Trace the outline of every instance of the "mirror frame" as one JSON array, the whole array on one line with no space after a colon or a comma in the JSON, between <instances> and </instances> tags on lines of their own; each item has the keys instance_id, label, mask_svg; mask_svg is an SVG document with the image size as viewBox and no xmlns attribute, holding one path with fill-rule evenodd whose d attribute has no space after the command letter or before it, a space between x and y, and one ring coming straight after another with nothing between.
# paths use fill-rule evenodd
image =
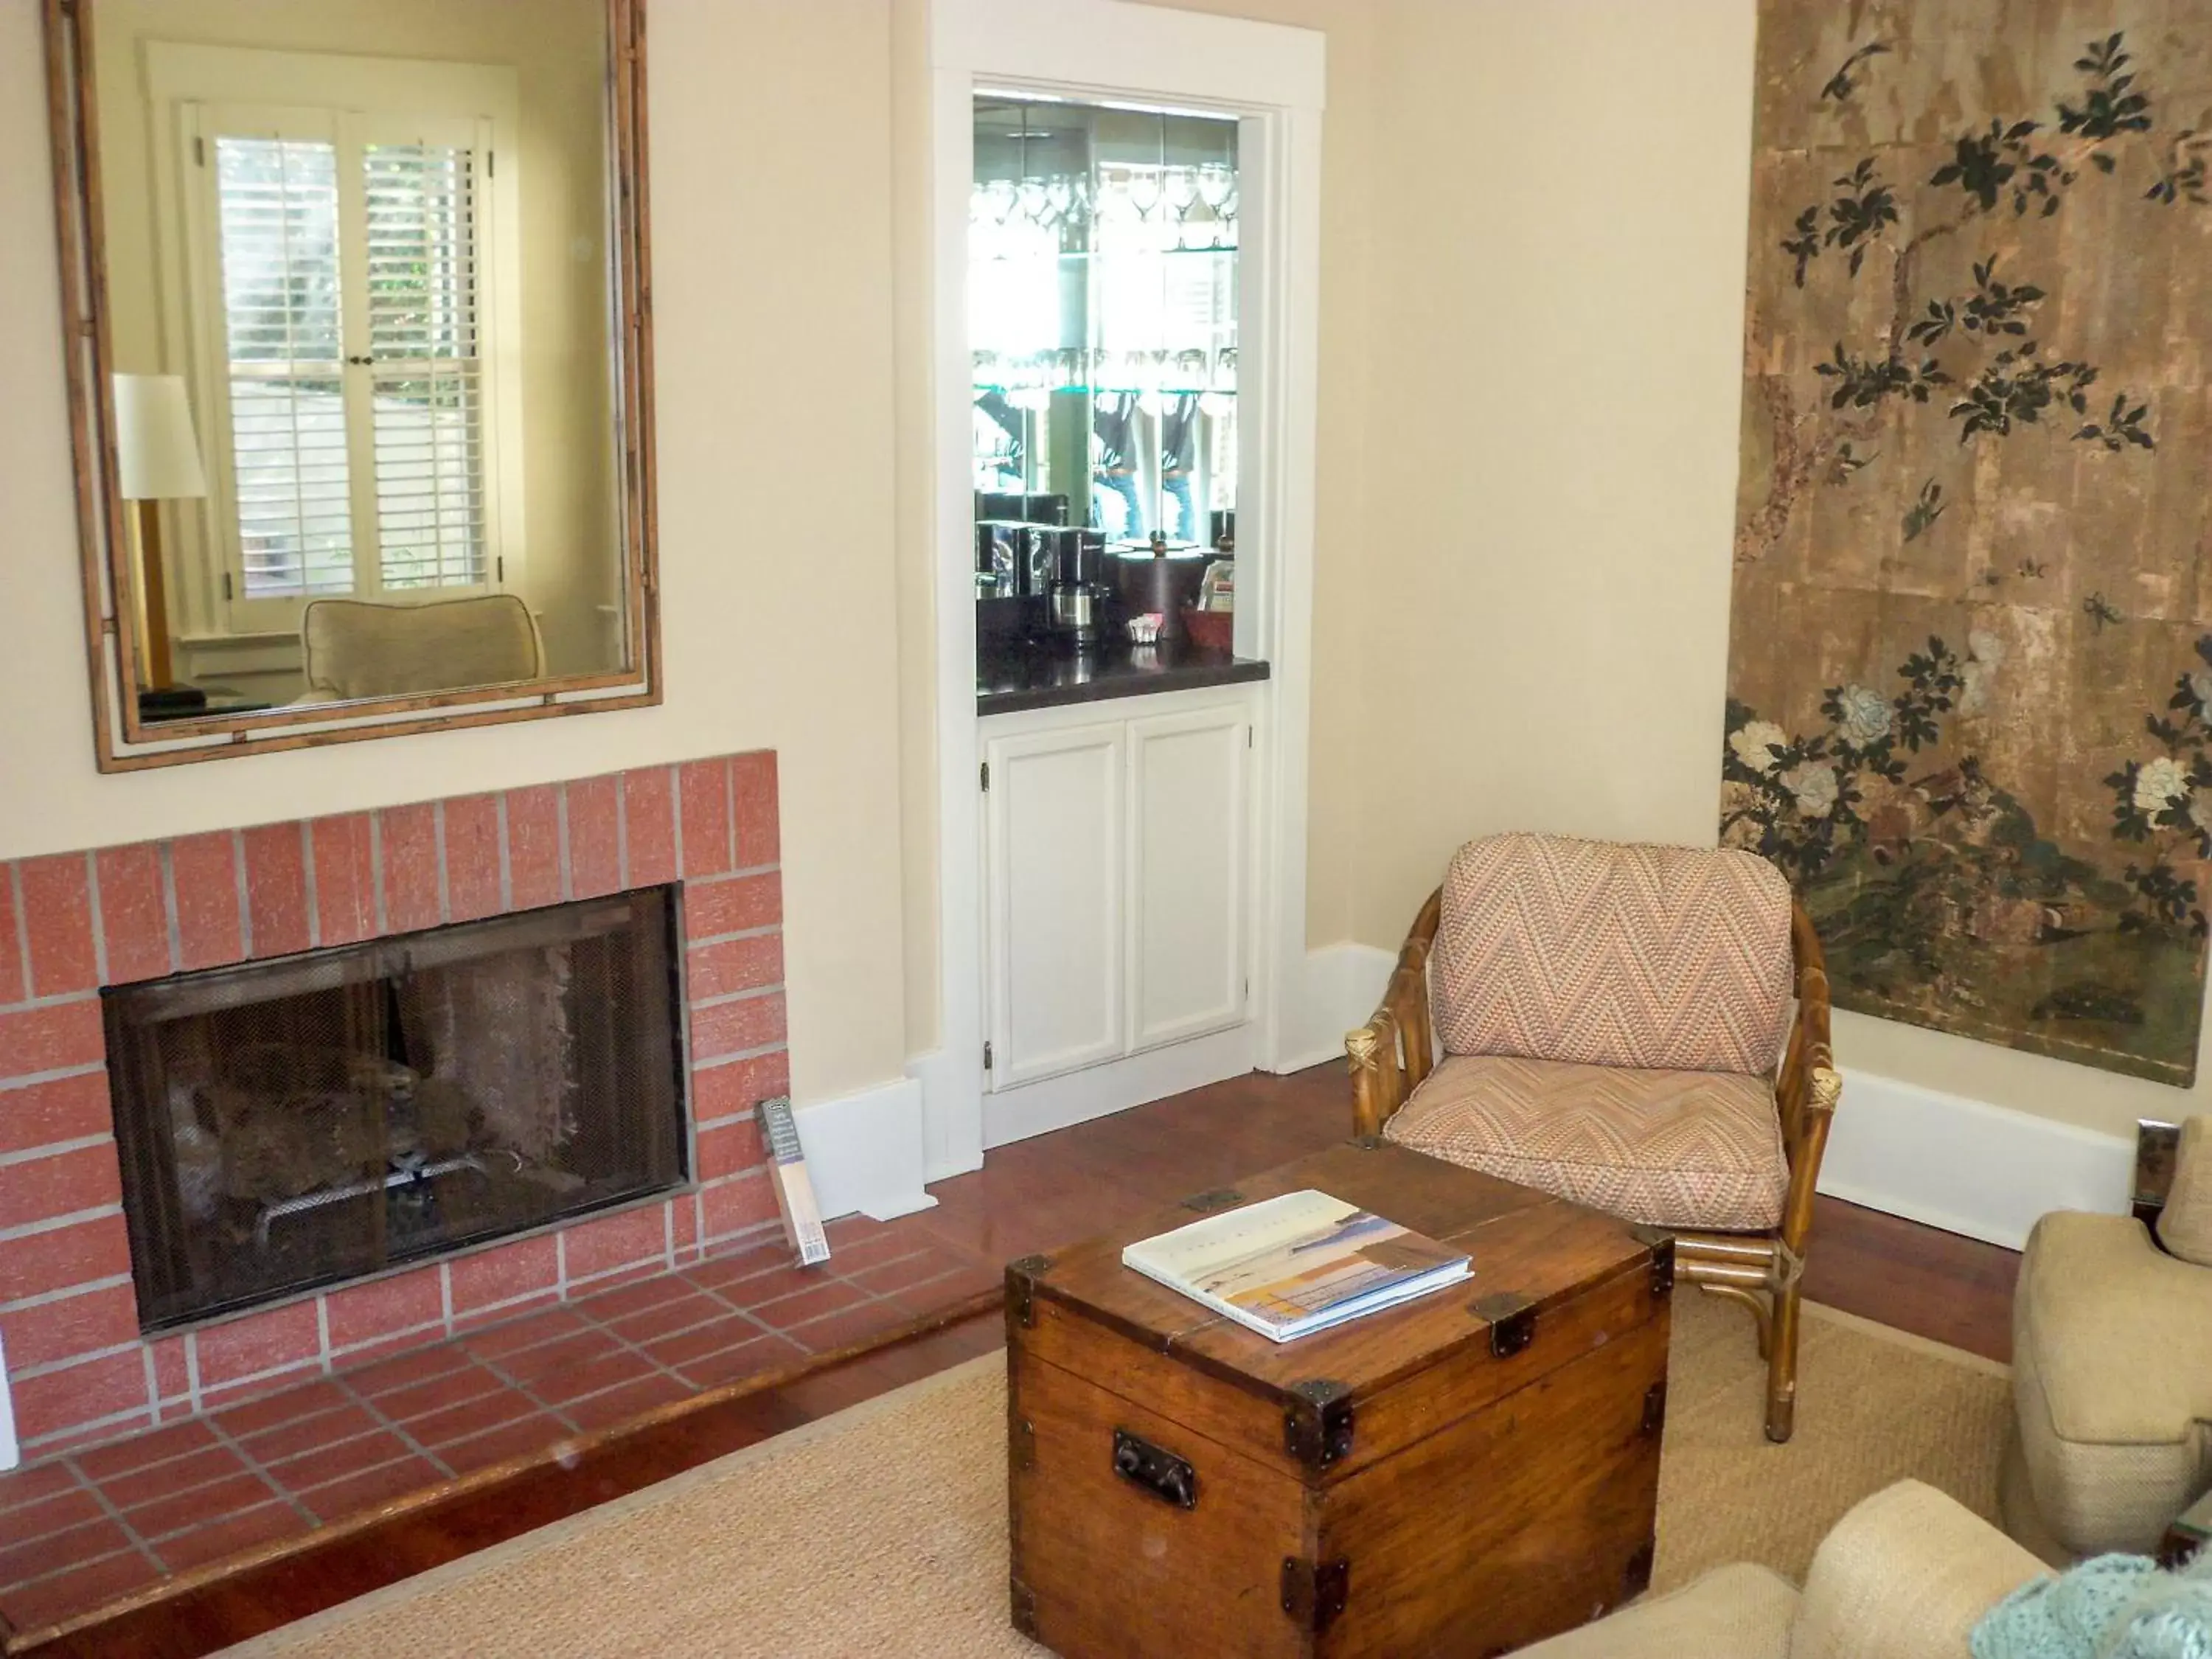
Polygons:
<instances>
[{"instance_id":1,"label":"mirror frame","mask_svg":"<svg viewBox=\"0 0 2212 1659\"><path fill-rule=\"evenodd\" d=\"M115 421L96 95L88 41L97 0L42 0L62 283L63 319L97 768L109 773L393 736L654 705L662 702L653 401L653 332L646 115L645 0L605 0L608 35L606 117L610 156L609 319L629 667L516 684L152 722L141 720L136 692L140 643L131 620L131 547L113 471Z\"/></svg>"}]
</instances>

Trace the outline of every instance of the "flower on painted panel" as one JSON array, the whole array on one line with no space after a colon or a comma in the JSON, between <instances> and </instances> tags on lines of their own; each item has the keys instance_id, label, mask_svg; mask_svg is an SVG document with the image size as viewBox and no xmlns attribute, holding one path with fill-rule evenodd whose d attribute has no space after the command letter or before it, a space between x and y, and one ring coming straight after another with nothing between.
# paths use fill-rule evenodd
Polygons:
<instances>
[{"instance_id":1,"label":"flower on painted panel","mask_svg":"<svg viewBox=\"0 0 2212 1659\"><path fill-rule=\"evenodd\" d=\"M1782 750L1789 745L1789 737L1780 726L1771 721L1752 720L1729 736L1729 743L1740 762L1753 771L1764 773L1773 771L1779 764Z\"/></svg>"},{"instance_id":2,"label":"flower on painted panel","mask_svg":"<svg viewBox=\"0 0 2212 1659\"><path fill-rule=\"evenodd\" d=\"M2177 759L2160 756L2144 763L2138 771L2135 783L2134 805L2145 813L2154 814L2178 807L2186 811L2192 793L2184 768Z\"/></svg>"},{"instance_id":3,"label":"flower on painted panel","mask_svg":"<svg viewBox=\"0 0 2212 1659\"><path fill-rule=\"evenodd\" d=\"M1838 696L1840 708L1839 729L1843 739L1855 748L1863 749L1890 735L1892 712L1888 702L1877 691L1866 686L1855 684L1843 687Z\"/></svg>"},{"instance_id":4,"label":"flower on painted panel","mask_svg":"<svg viewBox=\"0 0 2212 1659\"><path fill-rule=\"evenodd\" d=\"M1825 817L1835 806L1839 792L1835 769L1827 764L1807 762L1780 774L1780 782L1790 792L1802 815L1814 818Z\"/></svg>"},{"instance_id":5,"label":"flower on painted panel","mask_svg":"<svg viewBox=\"0 0 2212 1659\"><path fill-rule=\"evenodd\" d=\"M2201 711L2212 711L2212 672L2200 670L2192 672L2187 677L2189 688L2197 701Z\"/></svg>"}]
</instances>

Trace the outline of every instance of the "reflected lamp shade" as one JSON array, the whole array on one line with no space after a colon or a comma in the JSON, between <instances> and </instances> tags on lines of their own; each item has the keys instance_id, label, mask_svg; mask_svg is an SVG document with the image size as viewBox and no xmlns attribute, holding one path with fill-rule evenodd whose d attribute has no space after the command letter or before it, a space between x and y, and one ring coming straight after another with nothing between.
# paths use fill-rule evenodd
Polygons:
<instances>
[{"instance_id":1,"label":"reflected lamp shade","mask_svg":"<svg viewBox=\"0 0 2212 1659\"><path fill-rule=\"evenodd\" d=\"M207 491L185 381L181 376L118 374L113 376L119 495L127 501L154 501L201 498Z\"/></svg>"}]
</instances>

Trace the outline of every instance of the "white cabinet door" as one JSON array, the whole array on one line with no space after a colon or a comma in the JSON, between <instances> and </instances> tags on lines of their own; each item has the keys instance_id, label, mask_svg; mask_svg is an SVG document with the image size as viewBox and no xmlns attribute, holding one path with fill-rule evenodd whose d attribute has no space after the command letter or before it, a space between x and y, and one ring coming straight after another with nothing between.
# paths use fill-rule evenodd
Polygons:
<instances>
[{"instance_id":1,"label":"white cabinet door","mask_svg":"<svg viewBox=\"0 0 2212 1659\"><path fill-rule=\"evenodd\" d=\"M1245 1018L1245 873L1247 863L1246 784L1249 724L1248 708L1243 702L1130 721L1127 729L1130 816L1129 995L1132 1052L1157 1048L1235 1025Z\"/></svg>"},{"instance_id":2,"label":"white cabinet door","mask_svg":"<svg viewBox=\"0 0 2212 1659\"><path fill-rule=\"evenodd\" d=\"M993 1051L988 1087L1004 1089L1115 1058L1126 1052L1123 944L1125 727L1117 722L1000 737L985 744L989 778L986 810L989 1038Z\"/></svg>"}]
</instances>

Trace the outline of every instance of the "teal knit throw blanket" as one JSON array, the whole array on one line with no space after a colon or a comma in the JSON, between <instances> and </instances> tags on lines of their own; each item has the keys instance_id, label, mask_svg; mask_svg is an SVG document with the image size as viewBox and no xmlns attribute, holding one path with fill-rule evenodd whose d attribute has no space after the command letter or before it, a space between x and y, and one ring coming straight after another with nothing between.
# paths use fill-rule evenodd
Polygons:
<instances>
[{"instance_id":1,"label":"teal knit throw blanket","mask_svg":"<svg viewBox=\"0 0 2212 1659\"><path fill-rule=\"evenodd\" d=\"M1984 1617L1972 1635L1972 1659L2212 1659L2212 1552L2179 1572L2165 1572L2146 1558L2114 1554L2090 1559L2055 1577L2043 1577L2020 1588Z\"/></svg>"}]
</instances>

